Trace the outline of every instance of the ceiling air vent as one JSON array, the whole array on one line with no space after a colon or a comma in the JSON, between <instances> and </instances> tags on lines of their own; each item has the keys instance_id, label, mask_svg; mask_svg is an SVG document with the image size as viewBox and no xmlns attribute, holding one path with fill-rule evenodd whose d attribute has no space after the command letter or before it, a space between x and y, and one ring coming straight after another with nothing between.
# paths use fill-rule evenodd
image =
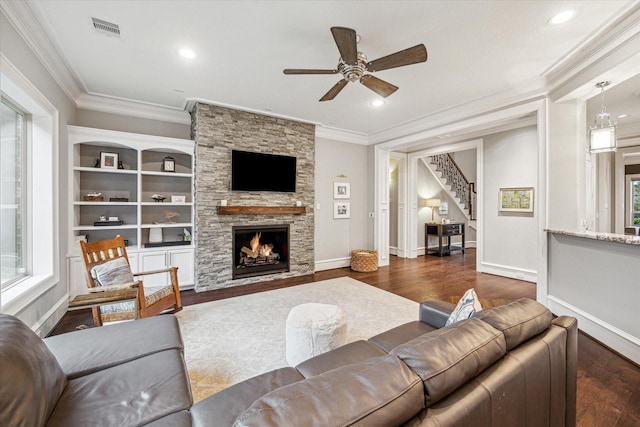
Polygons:
<instances>
[{"instance_id":1,"label":"ceiling air vent","mask_svg":"<svg viewBox=\"0 0 640 427\"><path fill-rule=\"evenodd\" d=\"M120 36L120 30L118 25L116 24L95 18L92 18L94 28L99 32L108 33L106 34Z\"/></svg>"}]
</instances>

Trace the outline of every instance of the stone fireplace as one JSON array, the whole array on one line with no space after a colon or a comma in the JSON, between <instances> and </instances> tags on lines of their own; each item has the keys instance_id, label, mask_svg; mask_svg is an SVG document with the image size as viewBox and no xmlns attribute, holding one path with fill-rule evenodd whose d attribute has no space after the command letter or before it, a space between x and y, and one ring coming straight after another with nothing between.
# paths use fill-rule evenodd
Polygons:
<instances>
[{"instance_id":1,"label":"stone fireplace","mask_svg":"<svg viewBox=\"0 0 640 427\"><path fill-rule=\"evenodd\" d=\"M289 224L279 225L239 226L233 226L233 265L232 278L237 279L277 273L289 271Z\"/></svg>"},{"instance_id":2,"label":"stone fireplace","mask_svg":"<svg viewBox=\"0 0 640 427\"><path fill-rule=\"evenodd\" d=\"M195 228L194 239L196 247L196 292L314 273L314 213L315 125L200 103L196 103L192 110L192 136L196 143L195 170ZM239 150L296 157L296 192L231 191L231 150ZM276 264L276 257L239 260L243 247L256 256L250 244L256 233L260 233L260 244L272 245L279 258ZM227 200L227 208L264 207L263 211L257 213L253 210L221 211L220 200ZM276 228L287 228L289 237L284 240L271 234ZM244 230L249 230L246 236L238 237ZM295 208L299 201L301 208Z\"/></svg>"}]
</instances>

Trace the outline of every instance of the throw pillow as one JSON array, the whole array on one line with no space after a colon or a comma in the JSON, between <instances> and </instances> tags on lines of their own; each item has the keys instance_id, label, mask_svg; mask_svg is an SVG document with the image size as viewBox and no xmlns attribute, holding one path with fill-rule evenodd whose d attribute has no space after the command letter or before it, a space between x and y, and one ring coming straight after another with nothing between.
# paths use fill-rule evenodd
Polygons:
<instances>
[{"instance_id":1,"label":"throw pillow","mask_svg":"<svg viewBox=\"0 0 640 427\"><path fill-rule=\"evenodd\" d=\"M97 285L101 286L105 286L123 284L133 283L134 279L129 265L125 258L121 257L96 266L91 269L91 273L95 280Z\"/></svg>"},{"instance_id":2,"label":"throw pillow","mask_svg":"<svg viewBox=\"0 0 640 427\"><path fill-rule=\"evenodd\" d=\"M478 311L482 310L482 306L474 289L472 288L467 290L457 304L455 308L447 320L444 326L448 326L459 321L470 318Z\"/></svg>"}]
</instances>

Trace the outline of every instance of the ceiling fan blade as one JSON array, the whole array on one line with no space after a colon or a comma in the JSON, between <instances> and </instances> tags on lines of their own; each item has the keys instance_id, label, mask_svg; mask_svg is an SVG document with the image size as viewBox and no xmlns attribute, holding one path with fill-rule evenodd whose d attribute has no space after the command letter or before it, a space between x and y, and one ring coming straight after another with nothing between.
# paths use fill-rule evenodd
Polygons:
<instances>
[{"instance_id":1,"label":"ceiling fan blade","mask_svg":"<svg viewBox=\"0 0 640 427\"><path fill-rule=\"evenodd\" d=\"M357 50L356 31L352 29L343 27L331 27L331 31L343 61L347 64L352 65L357 62Z\"/></svg>"},{"instance_id":2,"label":"ceiling fan blade","mask_svg":"<svg viewBox=\"0 0 640 427\"><path fill-rule=\"evenodd\" d=\"M424 45L421 44L389 55L369 62L367 65L367 70L371 72L379 71L404 66L424 62L427 60L427 51Z\"/></svg>"},{"instance_id":3,"label":"ceiling fan blade","mask_svg":"<svg viewBox=\"0 0 640 427\"><path fill-rule=\"evenodd\" d=\"M333 100L338 93L345 87L348 82L347 80L342 79L332 87L319 101L324 101Z\"/></svg>"},{"instance_id":4,"label":"ceiling fan blade","mask_svg":"<svg viewBox=\"0 0 640 427\"><path fill-rule=\"evenodd\" d=\"M284 68L283 73L289 75L312 74L337 74L338 70L315 69L285 69Z\"/></svg>"},{"instance_id":5,"label":"ceiling fan blade","mask_svg":"<svg viewBox=\"0 0 640 427\"><path fill-rule=\"evenodd\" d=\"M391 84L371 75L366 74L360 78L360 83L362 84L382 97L386 97L394 93L398 88L397 86Z\"/></svg>"}]
</instances>

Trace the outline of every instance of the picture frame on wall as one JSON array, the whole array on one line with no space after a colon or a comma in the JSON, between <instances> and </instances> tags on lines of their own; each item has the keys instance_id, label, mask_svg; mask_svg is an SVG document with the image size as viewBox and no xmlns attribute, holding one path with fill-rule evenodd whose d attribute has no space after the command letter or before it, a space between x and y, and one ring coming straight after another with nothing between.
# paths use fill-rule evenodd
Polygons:
<instances>
[{"instance_id":1,"label":"picture frame on wall","mask_svg":"<svg viewBox=\"0 0 640 427\"><path fill-rule=\"evenodd\" d=\"M334 182L334 199L349 199L350 197L350 183L340 182Z\"/></svg>"},{"instance_id":2,"label":"picture frame on wall","mask_svg":"<svg viewBox=\"0 0 640 427\"><path fill-rule=\"evenodd\" d=\"M334 202L334 219L345 219L350 218L350 202Z\"/></svg>"},{"instance_id":3,"label":"picture frame on wall","mask_svg":"<svg viewBox=\"0 0 640 427\"><path fill-rule=\"evenodd\" d=\"M512 188L499 188L499 212L513 212L534 213L534 187L514 187Z\"/></svg>"},{"instance_id":4,"label":"picture frame on wall","mask_svg":"<svg viewBox=\"0 0 640 427\"><path fill-rule=\"evenodd\" d=\"M119 155L116 153L104 152L100 152L100 168L105 169L118 169L118 165Z\"/></svg>"}]
</instances>

